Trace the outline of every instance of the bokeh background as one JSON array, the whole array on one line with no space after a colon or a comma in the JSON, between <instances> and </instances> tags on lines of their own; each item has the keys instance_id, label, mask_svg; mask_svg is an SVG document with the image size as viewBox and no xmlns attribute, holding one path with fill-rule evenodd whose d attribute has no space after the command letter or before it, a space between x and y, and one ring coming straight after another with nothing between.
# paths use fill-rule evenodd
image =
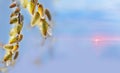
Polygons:
<instances>
[{"instance_id":1,"label":"bokeh background","mask_svg":"<svg viewBox=\"0 0 120 73\"><path fill-rule=\"evenodd\" d=\"M120 73L120 68L119 70L120 64L120 1L118 0L40 0L38 1L45 5L43 6L51 11L53 18L54 29L53 32L54 42L51 43L51 41L47 41L46 45L42 47L41 44L40 46L42 40L40 32L37 28L28 29L30 28L28 28L30 20L30 16L27 11L23 8L22 12L24 15L25 19L24 26L23 30L24 38L20 44L20 54L16 64L9 72L12 73ZM9 7L11 1L7 0L0 0L0 42L5 43L7 43L9 38L9 32L10 28L12 28L9 24L9 16L12 11ZM3 50L0 50L0 56L2 56Z\"/></svg>"}]
</instances>

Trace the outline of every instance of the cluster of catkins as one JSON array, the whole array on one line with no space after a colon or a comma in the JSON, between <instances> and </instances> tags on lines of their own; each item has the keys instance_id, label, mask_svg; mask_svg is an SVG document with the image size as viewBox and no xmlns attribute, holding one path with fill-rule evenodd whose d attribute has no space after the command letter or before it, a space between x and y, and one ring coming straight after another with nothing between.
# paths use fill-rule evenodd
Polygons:
<instances>
[{"instance_id":1,"label":"cluster of catkins","mask_svg":"<svg viewBox=\"0 0 120 73\"><path fill-rule=\"evenodd\" d=\"M12 4L8 7L14 10L13 11L10 16L10 25L12 25L13 26L10 31L9 34L10 37L8 43L2 46L2 47L5 51L5 55L3 59L3 63L7 66L11 65L14 61L16 61L17 58L19 54L19 49L18 51L19 46L19 42L22 40L23 36L21 33L23 26L23 22L24 18L22 14L19 12L21 11L20 4L23 8L27 9L31 16L31 23L30 21L31 27L37 26L39 29L43 38L45 39L50 36L52 36L51 30L52 26L50 23L52 19L51 15L48 9L44 9L43 5L38 2L38 0L20 0L18 3L18 0L12 0Z\"/></svg>"},{"instance_id":2,"label":"cluster of catkins","mask_svg":"<svg viewBox=\"0 0 120 73\"><path fill-rule=\"evenodd\" d=\"M13 9L15 10L11 13L10 18L10 24L14 26L15 27L11 28L9 35L10 37L9 42L2 47L5 49L6 53L3 59L3 64L4 62L6 66L8 66L12 64L12 62L16 60L19 54L18 47L19 49L19 42L22 40L23 36L21 33L21 32L23 25L23 15L21 15L20 11L20 7L18 3L16 2L18 1L12 1L12 3L9 7L12 9Z\"/></svg>"},{"instance_id":3,"label":"cluster of catkins","mask_svg":"<svg viewBox=\"0 0 120 73\"><path fill-rule=\"evenodd\" d=\"M31 27L38 26L38 27L41 32L42 37L46 39L48 36L52 36L51 29L51 24L50 23L51 19L51 15L48 9L44 9L43 5L38 2L38 0L29 0L31 1L26 0L22 0L20 1L22 6L24 7L22 8L26 8L30 14L32 19L31 20Z\"/></svg>"}]
</instances>

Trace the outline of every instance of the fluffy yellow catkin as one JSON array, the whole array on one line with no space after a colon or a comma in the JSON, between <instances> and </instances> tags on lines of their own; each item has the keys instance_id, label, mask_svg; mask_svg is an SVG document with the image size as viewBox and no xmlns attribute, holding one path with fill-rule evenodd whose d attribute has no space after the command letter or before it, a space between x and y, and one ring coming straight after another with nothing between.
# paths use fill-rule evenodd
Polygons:
<instances>
[{"instance_id":1,"label":"fluffy yellow catkin","mask_svg":"<svg viewBox=\"0 0 120 73\"><path fill-rule=\"evenodd\" d=\"M15 24L13 26L15 27L11 28L10 33L9 32L10 38L8 44L3 45L4 50L5 48L6 53L3 59L3 64L4 62L6 66L12 65L10 64L17 59L19 54L19 49L18 51L19 46L19 42L22 40L23 36L21 33L23 26L23 14L22 16L20 12L20 8L21 7L17 6L17 2L13 1L13 3L8 7L11 8L15 8L15 11L11 13L10 18L10 24Z\"/></svg>"},{"instance_id":2,"label":"fluffy yellow catkin","mask_svg":"<svg viewBox=\"0 0 120 73\"><path fill-rule=\"evenodd\" d=\"M1 63L3 63L7 66L11 66L17 59L19 55L19 44L20 42L23 38L23 34L21 34L21 33L23 26L23 22L24 18L22 14L21 16L21 9L19 3L17 3L17 0L12 0L12 2L10 6L8 7L15 10L10 14L10 18L9 23L12 25L10 26L14 26L10 29L9 36L9 38L8 43L4 45L0 44L0 48L2 45L2 47L5 51L5 54L3 58L3 62ZM53 29L50 26L50 22L52 19L51 13L50 13L49 9L45 9L43 5L38 2L38 0L20 0L20 2L24 9L25 8L26 8L30 14L31 16L31 25L32 27L36 26L40 28L39 29L43 38L45 39L49 37L47 36L52 36L52 34L49 30Z\"/></svg>"},{"instance_id":3,"label":"fluffy yellow catkin","mask_svg":"<svg viewBox=\"0 0 120 73\"><path fill-rule=\"evenodd\" d=\"M49 21L53 20L52 19L52 17L49 10L48 9L44 9L43 5L38 2L38 0L33 0L27 1L29 0L24 0L22 1L21 2L22 6L25 8L27 9L31 16L31 27L38 26L40 30L41 34L43 38L47 38L49 36L53 36L50 34L53 34L49 31L51 28L49 25ZM26 7L23 6L28 6Z\"/></svg>"}]
</instances>

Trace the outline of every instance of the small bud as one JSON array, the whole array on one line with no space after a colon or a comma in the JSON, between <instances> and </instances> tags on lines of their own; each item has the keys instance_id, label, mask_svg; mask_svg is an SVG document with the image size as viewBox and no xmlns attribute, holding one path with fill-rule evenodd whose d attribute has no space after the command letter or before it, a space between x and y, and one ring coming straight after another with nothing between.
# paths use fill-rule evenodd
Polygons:
<instances>
[{"instance_id":1,"label":"small bud","mask_svg":"<svg viewBox=\"0 0 120 73\"><path fill-rule=\"evenodd\" d=\"M19 42L23 39L23 35L21 34L19 34L18 37L18 42Z\"/></svg>"},{"instance_id":2,"label":"small bud","mask_svg":"<svg viewBox=\"0 0 120 73\"><path fill-rule=\"evenodd\" d=\"M16 60L18 58L19 52L17 51L14 56L14 60Z\"/></svg>"},{"instance_id":3,"label":"small bud","mask_svg":"<svg viewBox=\"0 0 120 73\"><path fill-rule=\"evenodd\" d=\"M16 7L16 3L13 3L8 7L12 8Z\"/></svg>"},{"instance_id":4,"label":"small bud","mask_svg":"<svg viewBox=\"0 0 120 73\"><path fill-rule=\"evenodd\" d=\"M15 13L19 13L20 12L20 8L18 7L17 7L14 12Z\"/></svg>"},{"instance_id":5,"label":"small bud","mask_svg":"<svg viewBox=\"0 0 120 73\"><path fill-rule=\"evenodd\" d=\"M45 13L49 20L50 22L51 20L51 15L48 9L45 9Z\"/></svg>"}]
</instances>

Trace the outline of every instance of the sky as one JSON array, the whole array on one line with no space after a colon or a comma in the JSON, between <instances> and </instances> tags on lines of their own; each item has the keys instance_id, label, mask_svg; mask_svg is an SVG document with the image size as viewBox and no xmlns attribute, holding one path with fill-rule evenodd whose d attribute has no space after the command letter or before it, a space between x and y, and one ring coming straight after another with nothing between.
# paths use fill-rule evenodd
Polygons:
<instances>
[{"instance_id":1,"label":"sky","mask_svg":"<svg viewBox=\"0 0 120 73\"><path fill-rule=\"evenodd\" d=\"M53 17L53 22L54 26L53 33L54 41L52 42L48 39L45 46L40 45L42 40L40 32L37 27L29 29L28 29L30 18L30 17L28 13L24 8L22 12L24 14L25 22L24 27L22 33L24 34L24 38L20 44L20 55L15 66L10 69L9 73L120 73L120 68L119 70L120 64L120 13L120 1L118 0L38 0L42 3L43 3L45 8L49 8ZM4 43L7 43L9 38L9 31L11 27L11 25L9 25L9 14L13 11L9 9L10 1L6 0L8 1L1 0L0 3L0 22L1 20L0 27L0 41ZM40 64L35 64L35 60L40 60ZM0 51L1 55L3 51ZM51 52L50 48L51 50L52 48L52 54Z\"/></svg>"}]
</instances>

